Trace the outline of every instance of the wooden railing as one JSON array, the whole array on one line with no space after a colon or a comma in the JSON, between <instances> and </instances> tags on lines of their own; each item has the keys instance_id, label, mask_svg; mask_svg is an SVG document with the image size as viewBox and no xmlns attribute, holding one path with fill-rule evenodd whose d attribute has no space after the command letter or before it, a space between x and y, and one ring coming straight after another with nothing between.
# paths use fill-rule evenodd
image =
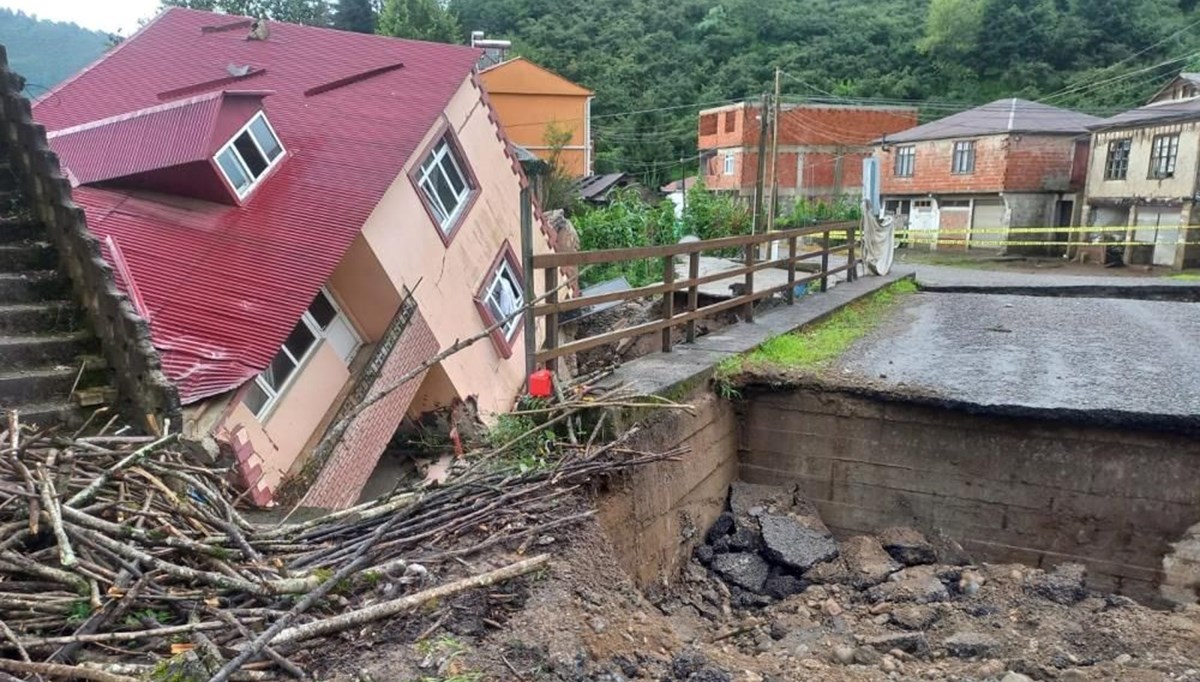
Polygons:
<instances>
[{"instance_id":1,"label":"wooden railing","mask_svg":"<svg viewBox=\"0 0 1200 682\"><path fill-rule=\"evenodd\" d=\"M816 226L751 235L658 246L537 255L533 257L531 271L543 270L546 295L544 302L531 308L528 329L539 316L545 319L545 342L542 349L526 356L530 371L540 366L554 369L558 358L628 338L656 332L662 332L662 351L672 351L674 329L686 325L685 339L689 344L696 339L696 320L740 307L742 320L753 321L755 302L783 292L788 305L794 304L796 286L820 281L821 292L827 290L829 277L845 271L850 282L855 279L857 223L829 223ZM570 267L582 268L592 265L655 258L662 258L663 282L620 291L560 300L559 269ZM562 344L559 340L560 314L604 303L637 300L653 296L662 296L662 315L660 319ZM700 276L701 253L741 248L744 253L742 266ZM742 288L729 299L701 307L699 301L701 284L744 277ZM754 274L770 268L787 269L787 283L755 291ZM755 255L761 245L786 241L788 256L771 260L757 260ZM801 237L823 235L821 250L798 253L798 242ZM820 271L797 279L796 263L817 259L821 262ZM676 256L689 256L688 279L677 279L675 267ZM830 254L847 253L846 264L831 268L829 262ZM681 313L675 309L675 293L687 291L686 307ZM845 244L830 246L831 232L845 238Z\"/></svg>"}]
</instances>

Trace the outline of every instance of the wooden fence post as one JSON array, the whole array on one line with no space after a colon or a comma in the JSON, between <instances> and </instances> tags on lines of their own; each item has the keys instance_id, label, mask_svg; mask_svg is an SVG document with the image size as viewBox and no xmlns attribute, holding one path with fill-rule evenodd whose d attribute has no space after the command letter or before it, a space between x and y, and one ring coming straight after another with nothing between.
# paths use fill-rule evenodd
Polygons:
<instances>
[{"instance_id":1,"label":"wooden fence post","mask_svg":"<svg viewBox=\"0 0 1200 682\"><path fill-rule=\"evenodd\" d=\"M848 272L847 279L850 283L856 280L856 257L855 253L856 239L856 233L854 224L847 225L847 233L849 246L848 255Z\"/></svg>"},{"instance_id":2,"label":"wooden fence post","mask_svg":"<svg viewBox=\"0 0 1200 682\"><path fill-rule=\"evenodd\" d=\"M755 254L757 250L757 244L750 243L745 245L745 255L744 262L746 267L752 267L755 263ZM746 272L744 279L744 289L741 296L748 297L754 293L754 272ZM754 317L753 300L749 299L744 306L743 311L743 319L747 322L752 322Z\"/></svg>"},{"instance_id":3,"label":"wooden fence post","mask_svg":"<svg viewBox=\"0 0 1200 682\"><path fill-rule=\"evenodd\" d=\"M669 255L663 258L663 283L671 288L663 293L662 308L663 319L668 322L674 318L674 283L675 279L674 256ZM673 326L668 326L662 330L662 352L672 352Z\"/></svg>"},{"instance_id":4,"label":"wooden fence post","mask_svg":"<svg viewBox=\"0 0 1200 682\"><path fill-rule=\"evenodd\" d=\"M821 270L820 291L824 294L828 289L829 253L831 236L830 230L826 230L823 234L823 252L821 256Z\"/></svg>"},{"instance_id":5,"label":"wooden fence post","mask_svg":"<svg viewBox=\"0 0 1200 682\"><path fill-rule=\"evenodd\" d=\"M699 278L701 253L697 250L689 254L689 278L693 283L689 287L688 291L687 312L694 313L698 308L698 285L693 282ZM688 343L694 343L696 338L696 319L691 319L687 322L686 335L686 339Z\"/></svg>"},{"instance_id":6,"label":"wooden fence post","mask_svg":"<svg viewBox=\"0 0 1200 682\"><path fill-rule=\"evenodd\" d=\"M535 272L533 264L533 236L531 194L528 185L520 191L520 203L521 252L523 275L524 301L526 304L537 299L534 282ZM526 362L526 380L536 369L536 318L531 307L525 312L523 321L524 329L524 343Z\"/></svg>"},{"instance_id":7,"label":"wooden fence post","mask_svg":"<svg viewBox=\"0 0 1200 682\"><path fill-rule=\"evenodd\" d=\"M545 269L545 279L546 303L551 305L558 302L558 269L556 265ZM555 350L558 346L558 312L552 312L545 316L546 331L545 336L545 346L547 350ZM556 372L558 362L556 357L547 361L546 366L551 372Z\"/></svg>"},{"instance_id":8,"label":"wooden fence post","mask_svg":"<svg viewBox=\"0 0 1200 682\"><path fill-rule=\"evenodd\" d=\"M797 251L797 237L793 236L788 239L788 288L786 296L787 304L790 305L794 304L795 296L796 263Z\"/></svg>"}]
</instances>

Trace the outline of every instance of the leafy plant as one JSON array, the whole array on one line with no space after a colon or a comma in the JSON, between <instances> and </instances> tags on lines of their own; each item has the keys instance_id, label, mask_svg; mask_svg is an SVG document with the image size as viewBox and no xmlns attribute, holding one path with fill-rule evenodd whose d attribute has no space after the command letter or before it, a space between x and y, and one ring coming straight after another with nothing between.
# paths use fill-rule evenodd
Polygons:
<instances>
[{"instance_id":1,"label":"leafy plant","mask_svg":"<svg viewBox=\"0 0 1200 682\"><path fill-rule=\"evenodd\" d=\"M542 469L548 466L557 436L552 429L537 429L539 423L531 414L501 414L488 432L487 441L493 449L508 447L499 460L502 465L514 468L519 475ZM527 402L519 406L518 411L536 409Z\"/></svg>"},{"instance_id":2,"label":"leafy plant","mask_svg":"<svg viewBox=\"0 0 1200 682\"><path fill-rule=\"evenodd\" d=\"M645 202L633 188L614 191L609 205L581 211L573 216L573 222L579 235L581 250L622 249L675 243L680 235L675 221L673 204L665 201L655 205ZM662 280L663 266L661 259L641 259L629 261L594 265L581 272L581 282L585 286L623 276L635 287Z\"/></svg>"},{"instance_id":3,"label":"leafy plant","mask_svg":"<svg viewBox=\"0 0 1200 682\"><path fill-rule=\"evenodd\" d=\"M71 625L77 625L81 624L91 616L92 612L91 603L87 600L77 600L72 603L71 608L67 615L67 623Z\"/></svg>"},{"instance_id":4,"label":"leafy plant","mask_svg":"<svg viewBox=\"0 0 1200 682\"><path fill-rule=\"evenodd\" d=\"M780 229L784 229L807 226L826 221L848 221L861 219L861 208L855 199L843 198L833 202L803 199L796 202L789 211L777 217L776 224Z\"/></svg>"}]
</instances>

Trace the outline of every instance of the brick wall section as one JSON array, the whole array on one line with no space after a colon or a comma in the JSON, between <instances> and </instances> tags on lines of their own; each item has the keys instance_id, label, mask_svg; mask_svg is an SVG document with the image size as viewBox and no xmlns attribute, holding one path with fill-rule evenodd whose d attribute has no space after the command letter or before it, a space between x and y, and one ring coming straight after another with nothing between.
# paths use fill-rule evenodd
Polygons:
<instances>
[{"instance_id":1,"label":"brick wall section","mask_svg":"<svg viewBox=\"0 0 1200 682\"><path fill-rule=\"evenodd\" d=\"M889 145L887 151L880 150L875 153L880 160L882 194L889 196L1015 192L1066 192L1082 190L1083 180L1077 159L1087 157L1087 143L1069 136L993 135L975 139L975 168L973 173L961 174L952 173L954 139L916 142L915 173L910 177L896 177L895 172L895 149L901 145Z\"/></svg>"},{"instance_id":2,"label":"brick wall section","mask_svg":"<svg viewBox=\"0 0 1200 682\"><path fill-rule=\"evenodd\" d=\"M898 108L807 105L784 109L780 115L779 138L779 184L782 194L791 196L797 192L798 153L804 153L805 163L800 191L813 196L832 197L840 191L856 191L861 185L861 161L872 153L871 143L880 137L912 127L918 122L916 109ZM701 150L719 150L707 164L704 175L705 186L711 189L736 190L745 197L751 195L757 178L759 133L761 128L758 104L743 103L701 112L698 145ZM728 149L735 151L735 173L724 175L724 154ZM841 172L838 180L839 160Z\"/></svg>"},{"instance_id":3,"label":"brick wall section","mask_svg":"<svg viewBox=\"0 0 1200 682\"><path fill-rule=\"evenodd\" d=\"M1155 599L1164 555L1200 516L1194 482L1200 477L1200 443L1182 436L1074 425L1063 422L982 416L901 402L883 402L828 390L783 392L753 397L742 431L741 479L758 483L795 483L817 504L825 522L839 534L871 532L896 523L944 529L980 560L998 562L1016 561L1046 567L1071 560L1087 563L1092 587Z\"/></svg>"},{"instance_id":4,"label":"brick wall section","mask_svg":"<svg viewBox=\"0 0 1200 682\"><path fill-rule=\"evenodd\" d=\"M162 371L160 357L152 344L149 327L116 284L112 270L101 254L100 243L87 227L84 212L73 202L70 182L64 175L58 159L46 143L45 128L33 122L29 101L22 94L24 80L9 70L5 51L0 46L0 107L3 113L3 142L4 150L31 206L44 226L59 255L61 268L70 278L76 298L85 307L91 328L100 340L105 359L114 372L124 411L139 424L151 416L159 420L170 419L176 429L181 424L179 394Z\"/></svg>"},{"instance_id":5,"label":"brick wall section","mask_svg":"<svg viewBox=\"0 0 1200 682\"><path fill-rule=\"evenodd\" d=\"M303 499L302 506L329 509L341 509L355 504L362 489L378 463L379 459L420 387L424 374L420 374L362 413L349 427ZM397 379L437 353L440 348L428 324L417 309L400 337L369 395L373 396L394 385Z\"/></svg>"}]
</instances>

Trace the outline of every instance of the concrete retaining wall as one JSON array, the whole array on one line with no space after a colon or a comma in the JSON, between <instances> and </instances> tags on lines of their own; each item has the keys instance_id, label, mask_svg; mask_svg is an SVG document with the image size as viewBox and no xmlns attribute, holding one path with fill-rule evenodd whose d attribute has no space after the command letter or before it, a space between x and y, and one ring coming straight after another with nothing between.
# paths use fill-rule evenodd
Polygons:
<instances>
[{"instance_id":1,"label":"concrete retaining wall","mask_svg":"<svg viewBox=\"0 0 1200 682\"><path fill-rule=\"evenodd\" d=\"M909 524L926 529L940 528L961 542L978 560L1047 566L1077 560L1089 565L1089 586L1151 600L1158 597L1163 557L1200 517L1200 443L1184 436L1073 425L1062 422L977 415L909 403L883 401L846 393L807 389L753 396L748 402L740 440L740 479L754 483L795 483L817 504L825 522L838 534L872 532L893 524Z\"/></svg>"},{"instance_id":2,"label":"concrete retaining wall","mask_svg":"<svg viewBox=\"0 0 1200 682\"><path fill-rule=\"evenodd\" d=\"M643 590L672 581L696 544L723 509L730 485L737 475L738 420L732 404L718 399L705 385L680 400L696 407L694 413L674 412L657 417L632 438L630 447L660 453L681 446L688 449L677 461L664 461L640 469L634 474L614 481L612 488L599 500L599 518L623 567Z\"/></svg>"}]
</instances>

